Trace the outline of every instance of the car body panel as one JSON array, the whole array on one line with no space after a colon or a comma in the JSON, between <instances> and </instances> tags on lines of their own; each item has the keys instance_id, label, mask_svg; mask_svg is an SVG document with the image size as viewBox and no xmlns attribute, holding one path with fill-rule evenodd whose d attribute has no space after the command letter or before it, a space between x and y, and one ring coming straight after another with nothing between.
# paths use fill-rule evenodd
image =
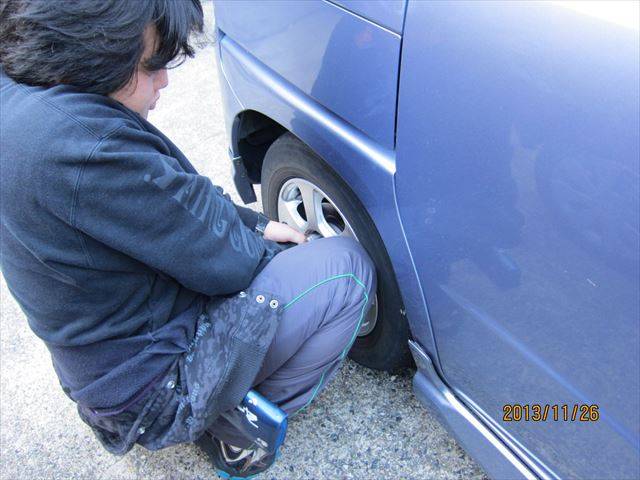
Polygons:
<instances>
[{"instance_id":1,"label":"car body panel","mask_svg":"<svg viewBox=\"0 0 640 480\"><path fill-rule=\"evenodd\" d=\"M219 66L231 154L238 157L237 119L242 112L258 111L293 133L329 164L359 197L379 231L394 267L415 344L422 348L442 382L420 366L413 385L421 402L437 411L448 427L491 475L501 476L518 464L504 460L515 453L540 477L633 477L638 470L639 447L638 290L638 32L550 4L408 2L403 28L357 2L337 1L302 2L294 9L264 8L265 2L243 2L243 10L224 2L215 3L219 36ZM599 422L502 422L502 404L599 404L601 415ZM353 33L366 31L367 24L382 42L381 53L393 75L378 79L357 54ZM383 107L372 116L359 114L356 103L378 98ZM322 42L311 46L314 22L322 26ZM402 69L392 66L398 44L402 46ZM326 40L342 21L348 33ZM327 87L313 92L319 76ZM384 119L378 124L366 123L377 115ZM394 105L399 84L398 112Z\"/></svg>"},{"instance_id":2,"label":"car body panel","mask_svg":"<svg viewBox=\"0 0 640 480\"><path fill-rule=\"evenodd\" d=\"M394 140L396 97L400 47L400 36L329 2L315 1L305 2L266 1L253 3L249 9L245 2L220 2L216 4L216 20L218 28L254 57L306 94L387 148L393 148ZM336 80L345 88L335 89Z\"/></svg>"},{"instance_id":3,"label":"car body panel","mask_svg":"<svg viewBox=\"0 0 640 480\"><path fill-rule=\"evenodd\" d=\"M378 25L388 29L396 33L401 34L403 25L406 0L370 0L366 1L358 0L328 0L329 2L340 6Z\"/></svg>"},{"instance_id":4,"label":"car body panel","mask_svg":"<svg viewBox=\"0 0 640 480\"><path fill-rule=\"evenodd\" d=\"M584 478L635 478L639 468L639 286L638 95L638 31L551 4L465 3L409 2L404 32L398 117L396 190L400 214L428 305L443 375L453 390L498 430L510 437L549 475ZM600 421L502 422L504 403L566 405L599 405Z\"/></svg>"}]
</instances>

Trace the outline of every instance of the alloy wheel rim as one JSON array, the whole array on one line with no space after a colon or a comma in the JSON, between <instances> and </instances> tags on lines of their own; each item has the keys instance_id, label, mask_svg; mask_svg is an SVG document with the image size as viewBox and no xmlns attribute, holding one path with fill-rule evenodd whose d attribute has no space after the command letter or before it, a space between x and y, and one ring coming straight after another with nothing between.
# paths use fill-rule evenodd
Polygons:
<instances>
[{"instance_id":1,"label":"alloy wheel rim","mask_svg":"<svg viewBox=\"0 0 640 480\"><path fill-rule=\"evenodd\" d=\"M359 240L349 222L329 196L317 186L305 179L297 177L287 180L282 186L278 194L277 208L278 220L309 236L311 240L324 237L341 236L351 237ZM372 332L376 325L378 314L378 301L377 291L370 307L358 331L357 337L363 337Z\"/></svg>"}]
</instances>

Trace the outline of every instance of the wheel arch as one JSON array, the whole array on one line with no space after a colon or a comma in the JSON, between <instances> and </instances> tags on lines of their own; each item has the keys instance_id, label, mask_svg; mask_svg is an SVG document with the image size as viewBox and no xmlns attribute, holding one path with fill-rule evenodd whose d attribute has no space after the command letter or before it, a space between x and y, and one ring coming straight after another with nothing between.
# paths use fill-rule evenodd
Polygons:
<instances>
[{"instance_id":1,"label":"wheel arch","mask_svg":"<svg viewBox=\"0 0 640 480\"><path fill-rule=\"evenodd\" d=\"M249 181L253 184L261 183L261 169L267 150L277 139L285 133L289 133L311 150L323 163L327 169L329 169L348 185L347 180L311 145L294 132L284 126L269 116L254 109L249 109L239 112L234 118L231 133L231 148L240 158L248 174Z\"/></svg>"},{"instance_id":2,"label":"wheel arch","mask_svg":"<svg viewBox=\"0 0 640 480\"><path fill-rule=\"evenodd\" d=\"M231 132L231 150L239 157L246 170L249 181L253 184L260 183L261 168L265 156L268 149L275 140L288 130L272 118L258 111L249 109L240 112L234 117Z\"/></svg>"}]
</instances>

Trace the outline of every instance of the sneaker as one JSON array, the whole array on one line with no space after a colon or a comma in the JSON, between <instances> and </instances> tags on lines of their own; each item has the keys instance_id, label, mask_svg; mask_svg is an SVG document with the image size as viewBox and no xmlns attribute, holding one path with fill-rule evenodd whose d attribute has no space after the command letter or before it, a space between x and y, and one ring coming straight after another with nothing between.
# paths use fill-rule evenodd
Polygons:
<instances>
[{"instance_id":1,"label":"sneaker","mask_svg":"<svg viewBox=\"0 0 640 480\"><path fill-rule=\"evenodd\" d=\"M215 468L220 478L227 480L249 479L266 470L273 464L279 455L269 454L259 447L253 447L244 449L227 444L213 437L206 433L195 443L207 453Z\"/></svg>"}]
</instances>

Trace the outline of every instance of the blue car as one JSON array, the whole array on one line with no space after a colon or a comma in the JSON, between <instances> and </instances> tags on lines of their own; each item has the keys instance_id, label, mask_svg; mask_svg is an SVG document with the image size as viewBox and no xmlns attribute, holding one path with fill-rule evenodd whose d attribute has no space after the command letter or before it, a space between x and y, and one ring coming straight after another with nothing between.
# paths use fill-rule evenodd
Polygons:
<instances>
[{"instance_id":1,"label":"blue car","mask_svg":"<svg viewBox=\"0 0 640 480\"><path fill-rule=\"evenodd\" d=\"M220 1L215 4L218 63L235 184L244 203L254 203L259 185L265 214L313 236L348 235L360 240L376 263L379 282L375 303L349 356L367 367L390 370L415 365L414 392L493 478L640 479L640 195L639 191L640 45L637 3L577 2L523 3L321 0L315 1Z\"/></svg>"}]
</instances>

